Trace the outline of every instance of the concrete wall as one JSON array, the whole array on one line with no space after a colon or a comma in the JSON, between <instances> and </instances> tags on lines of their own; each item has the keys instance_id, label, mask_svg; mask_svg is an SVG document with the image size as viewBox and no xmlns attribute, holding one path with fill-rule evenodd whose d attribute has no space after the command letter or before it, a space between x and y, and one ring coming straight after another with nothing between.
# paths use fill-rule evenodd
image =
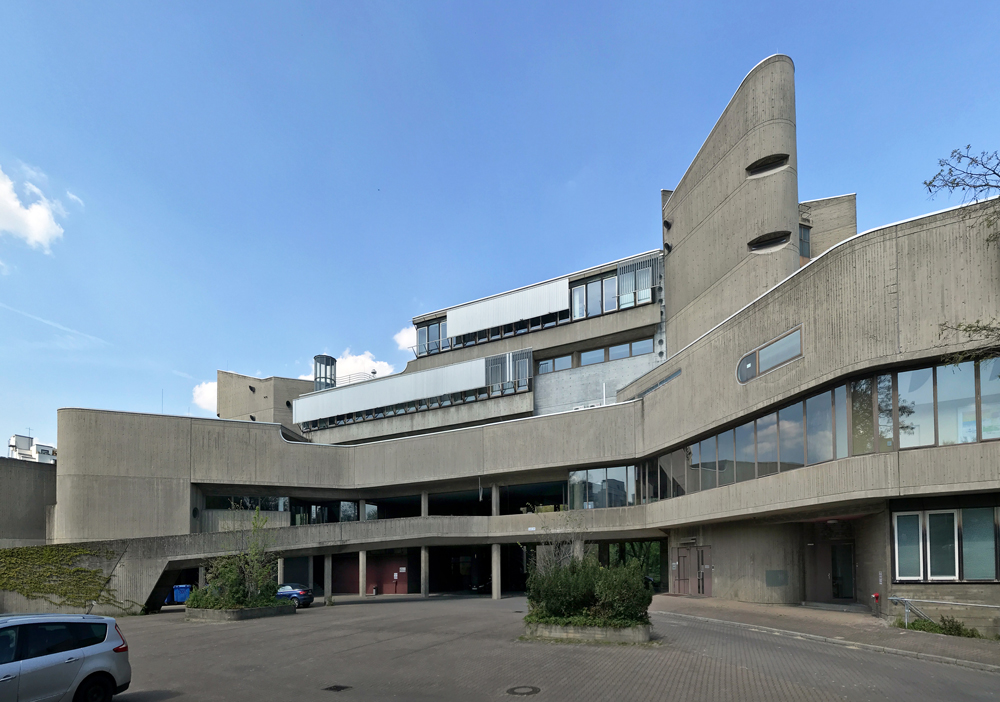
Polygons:
<instances>
[{"instance_id":1,"label":"concrete wall","mask_svg":"<svg viewBox=\"0 0 1000 702\"><path fill-rule=\"evenodd\" d=\"M534 414L541 415L556 412L570 411L577 407L593 404L614 403L619 389L648 372L662 360L654 353L539 375L534 378Z\"/></svg>"},{"instance_id":2,"label":"concrete wall","mask_svg":"<svg viewBox=\"0 0 1000 702\"><path fill-rule=\"evenodd\" d=\"M41 544L46 543L46 507L56 503L56 465L0 458L0 548Z\"/></svg>"},{"instance_id":3,"label":"concrete wall","mask_svg":"<svg viewBox=\"0 0 1000 702\"><path fill-rule=\"evenodd\" d=\"M250 528L255 512L250 510L208 509L200 511L200 532L222 532ZM260 515L267 519L266 528L275 528L291 526L291 512L261 511Z\"/></svg>"},{"instance_id":4,"label":"concrete wall","mask_svg":"<svg viewBox=\"0 0 1000 702\"><path fill-rule=\"evenodd\" d=\"M811 227L810 240L811 258L817 257L835 245L857 234L856 209L856 194L850 194L841 196L821 199L800 203L800 221Z\"/></svg>"},{"instance_id":5,"label":"concrete wall","mask_svg":"<svg viewBox=\"0 0 1000 702\"><path fill-rule=\"evenodd\" d=\"M287 403L305 393L314 392L314 381L278 377L262 378L242 375L220 370L217 374L217 404L219 418L280 424L299 434L299 429L292 421L292 409Z\"/></svg>"},{"instance_id":6,"label":"concrete wall","mask_svg":"<svg viewBox=\"0 0 1000 702\"><path fill-rule=\"evenodd\" d=\"M798 268L798 208L794 72L791 59L779 55L764 60L746 77L663 208L664 243L673 247L665 259L666 343L668 354L673 354ZM747 242L778 230L792 233L786 245L763 252L750 252ZM747 167L761 158L776 154L788 154L788 165L759 176L748 176Z\"/></svg>"}]
</instances>

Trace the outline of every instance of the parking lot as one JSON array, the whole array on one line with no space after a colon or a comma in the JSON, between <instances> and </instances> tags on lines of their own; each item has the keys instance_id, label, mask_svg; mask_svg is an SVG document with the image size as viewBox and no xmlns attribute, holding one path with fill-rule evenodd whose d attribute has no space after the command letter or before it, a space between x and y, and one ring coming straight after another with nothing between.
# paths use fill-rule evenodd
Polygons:
<instances>
[{"instance_id":1,"label":"parking lot","mask_svg":"<svg viewBox=\"0 0 1000 702\"><path fill-rule=\"evenodd\" d=\"M181 610L119 620L130 644L134 683L121 702L153 702L172 699L348 702L354 700L479 700L518 699L507 690L530 694L531 700L762 700L1000 700L1000 675L963 668L766 633L721 623L698 622L668 614L654 614L656 644L645 646L570 644L519 641L526 602L523 596L496 601L475 597L382 597L302 610L291 616L226 624L186 623Z\"/></svg>"}]
</instances>

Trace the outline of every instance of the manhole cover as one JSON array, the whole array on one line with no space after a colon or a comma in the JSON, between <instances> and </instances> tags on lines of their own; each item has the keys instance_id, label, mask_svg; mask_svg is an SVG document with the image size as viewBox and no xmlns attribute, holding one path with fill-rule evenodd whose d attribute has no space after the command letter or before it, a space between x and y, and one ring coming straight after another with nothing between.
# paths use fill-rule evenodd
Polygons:
<instances>
[{"instance_id":1,"label":"manhole cover","mask_svg":"<svg viewBox=\"0 0 1000 702\"><path fill-rule=\"evenodd\" d=\"M517 696L528 696L537 694L540 692L540 688L531 686L518 686L510 688L506 692L507 694Z\"/></svg>"},{"instance_id":2,"label":"manhole cover","mask_svg":"<svg viewBox=\"0 0 1000 702\"><path fill-rule=\"evenodd\" d=\"M333 685L322 689L326 691L338 692L347 690L352 689L351 686L341 685Z\"/></svg>"}]
</instances>

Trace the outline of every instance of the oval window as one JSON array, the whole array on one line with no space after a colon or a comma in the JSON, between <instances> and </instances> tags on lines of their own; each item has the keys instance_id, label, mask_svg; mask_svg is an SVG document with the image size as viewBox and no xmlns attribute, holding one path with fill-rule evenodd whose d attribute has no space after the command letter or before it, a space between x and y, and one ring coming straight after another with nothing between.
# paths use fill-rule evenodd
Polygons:
<instances>
[{"instance_id":1,"label":"oval window","mask_svg":"<svg viewBox=\"0 0 1000 702\"><path fill-rule=\"evenodd\" d=\"M738 379L742 384L754 378L757 373L757 356L755 351L740 360L737 371Z\"/></svg>"},{"instance_id":2,"label":"oval window","mask_svg":"<svg viewBox=\"0 0 1000 702\"><path fill-rule=\"evenodd\" d=\"M787 164L789 160L789 154L773 154L757 160L745 168L748 176L753 176L760 175L779 168Z\"/></svg>"},{"instance_id":3,"label":"oval window","mask_svg":"<svg viewBox=\"0 0 1000 702\"><path fill-rule=\"evenodd\" d=\"M749 251L754 252L764 251L779 247L789 242L791 233L790 231L777 231L762 235L748 242L748 247Z\"/></svg>"}]
</instances>

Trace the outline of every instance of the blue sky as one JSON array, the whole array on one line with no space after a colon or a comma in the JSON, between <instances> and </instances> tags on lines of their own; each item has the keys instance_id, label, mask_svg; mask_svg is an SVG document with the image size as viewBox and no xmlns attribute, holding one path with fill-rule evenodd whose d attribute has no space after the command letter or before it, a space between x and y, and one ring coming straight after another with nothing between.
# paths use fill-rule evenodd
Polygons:
<instances>
[{"instance_id":1,"label":"blue sky","mask_svg":"<svg viewBox=\"0 0 1000 702\"><path fill-rule=\"evenodd\" d=\"M341 365L341 372L375 362L401 371L410 355L393 339L412 316L660 246L659 189L674 187L745 74L768 54L787 53L796 63L800 200L857 192L860 230L957 204L957 200L929 200L921 185L953 147L1000 148L1000 81L995 70L998 3L384 2L251 3L244 2L6 3L0 6L0 171L0 436L26 432L56 443L56 410L67 406L161 412L214 416L194 400L195 386L214 381L217 368L267 376L306 374L315 352L363 357Z\"/></svg>"}]
</instances>

